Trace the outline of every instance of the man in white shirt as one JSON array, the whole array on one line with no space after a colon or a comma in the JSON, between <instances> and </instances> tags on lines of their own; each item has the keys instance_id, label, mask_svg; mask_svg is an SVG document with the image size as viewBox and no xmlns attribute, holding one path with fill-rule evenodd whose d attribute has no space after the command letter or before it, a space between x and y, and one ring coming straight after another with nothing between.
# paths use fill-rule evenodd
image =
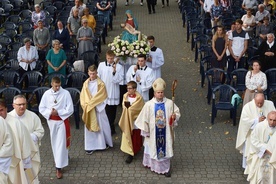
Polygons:
<instances>
[{"instance_id":1,"label":"man in white shirt","mask_svg":"<svg viewBox=\"0 0 276 184\"><path fill-rule=\"evenodd\" d=\"M142 95L145 102L149 100L149 91L154 81L154 77L153 70L146 65L146 55L142 54L141 54L137 56L138 60L137 65L132 65L129 69L126 75L126 78L127 82L134 81L137 83L137 92L141 94Z\"/></svg>"},{"instance_id":2,"label":"man in white shirt","mask_svg":"<svg viewBox=\"0 0 276 184\"><path fill-rule=\"evenodd\" d=\"M228 71L229 75L234 69L240 68L244 68L245 66L245 60L244 55L248 47L248 43L249 37L248 33L246 32L242 29L243 21L239 19L235 21L236 29L229 34L229 43L228 48L230 52L230 59L228 62Z\"/></svg>"}]
</instances>

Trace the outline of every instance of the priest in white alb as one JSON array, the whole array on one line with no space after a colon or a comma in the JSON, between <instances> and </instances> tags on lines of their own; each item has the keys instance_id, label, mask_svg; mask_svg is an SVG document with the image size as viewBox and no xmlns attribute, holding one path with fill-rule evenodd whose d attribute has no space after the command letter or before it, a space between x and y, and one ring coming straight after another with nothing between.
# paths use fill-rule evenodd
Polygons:
<instances>
[{"instance_id":1,"label":"priest in white alb","mask_svg":"<svg viewBox=\"0 0 276 184\"><path fill-rule=\"evenodd\" d=\"M96 150L103 150L113 146L111 131L107 115L105 109L106 104L105 101L107 97L107 93L106 88L104 83L97 75L97 67L94 65L88 67L88 72L89 77L83 84L80 96L80 102L83 112L82 118L85 124L84 129L84 145L86 152L86 154L90 155Z\"/></svg>"},{"instance_id":2,"label":"priest in white alb","mask_svg":"<svg viewBox=\"0 0 276 184\"><path fill-rule=\"evenodd\" d=\"M247 179L251 184L272 184L276 183L276 176L275 159L276 133L275 134L276 128L276 111L271 111L268 115L266 120L257 124L252 132L251 137L251 141L252 145L250 149L250 153L247 159L247 165L248 163L247 169L249 173Z\"/></svg>"},{"instance_id":3,"label":"priest in white alb","mask_svg":"<svg viewBox=\"0 0 276 184\"><path fill-rule=\"evenodd\" d=\"M150 90L155 79L154 78L154 74L152 69L146 65L146 56L145 54L141 54L136 58L138 58L137 65L132 65L128 70L126 76L126 80L127 82L131 81L135 81L137 84L137 92L141 94L142 95L145 102L149 100L149 90Z\"/></svg>"},{"instance_id":4,"label":"priest in white alb","mask_svg":"<svg viewBox=\"0 0 276 184\"><path fill-rule=\"evenodd\" d=\"M49 127L50 133L51 144L54 157L55 164L56 170L56 175L57 179L61 179L63 176L62 172L62 168L68 166L69 162L69 157L68 153L69 151L71 134L70 133L70 128L69 117L73 114L74 110L73 103L70 93L65 89L61 88L61 79L58 77L53 77L51 80L51 89L47 90L43 95L40 102L39 107L39 111L47 121Z\"/></svg>"},{"instance_id":5,"label":"priest in white alb","mask_svg":"<svg viewBox=\"0 0 276 184\"><path fill-rule=\"evenodd\" d=\"M10 168L11 163L12 161L12 157L14 153L13 144L13 139L12 134L10 128L2 117L0 117L0 183L3 184L7 184L8 182L8 175Z\"/></svg>"},{"instance_id":6,"label":"priest in white alb","mask_svg":"<svg viewBox=\"0 0 276 184\"><path fill-rule=\"evenodd\" d=\"M25 125L36 147L38 151L34 156L34 157L31 159L36 161L36 163L39 163L39 166L35 167L32 168L34 169L39 169L34 171L34 173L38 173L40 171L40 160L39 147L41 144L41 139L43 138L44 134L44 129L41 123L41 121L37 114L27 109L27 101L25 96L21 94L20 95L16 95L13 99L13 107L14 109L7 114L9 114L17 119L23 124ZM33 184L39 183L38 176L36 176L36 177L32 183L35 183ZM31 173L29 173L29 175L34 175Z\"/></svg>"},{"instance_id":7,"label":"priest in white alb","mask_svg":"<svg viewBox=\"0 0 276 184\"><path fill-rule=\"evenodd\" d=\"M23 124L19 122L19 120L13 117L7 113L7 107L5 101L2 99L0 99L0 116L4 118L7 124L10 126L13 137L14 149L14 155L13 155L9 173L9 181L12 183L25 184L32 183L38 175L40 164L39 160L35 160L35 154L38 154L38 150L31 138L31 137L27 129Z\"/></svg>"},{"instance_id":8,"label":"priest in white alb","mask_svg":"<svg viewBox=\"0 0 276 184\"><path fill-rule=\"evenodd\" d=\"M236 149L243 155L242 166L245 170L246 167L246 160L249 153L250 148L251 144L251 140L250 139L252 130L253 130L258 123L264 121L266 118L268 113L275 110L275 109L274 105L272 101L267 100L266 101L263 93L256 93L254 99L246 104L243 108L242 111L240 120L239 125L236 142ZM248 174L247 170L246 169L244 174Z\"/></svg>"},{"instance_id":9,"label":"priest in white alb","mask_svg":"<svg viewBox=\"0 0 276 184\"><path fill-rule=\"evenodd\" d=\"M150 168L152 172L153 171L159 174L163 174L167 177L171 177L171 166L170 161L173 156L174 134L174 128L177 124L180 117L180 113L179 108L175 105L173 101L165 97L164 92L166 85L165 81L161 78L157 78L154 82L152 86L154 90L154 97L150 101L146 102L142 110L136 120L135 124L140 130L141 128L141 133L144 137L144 148L143 165Z\"/></svg>"}]
</instances>

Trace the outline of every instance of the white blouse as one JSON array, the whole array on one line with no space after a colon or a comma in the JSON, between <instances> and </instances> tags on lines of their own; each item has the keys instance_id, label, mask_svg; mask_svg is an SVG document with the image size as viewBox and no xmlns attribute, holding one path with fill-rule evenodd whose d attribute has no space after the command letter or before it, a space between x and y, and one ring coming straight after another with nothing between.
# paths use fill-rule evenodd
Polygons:
<instances>
[{"instance_id":1,"label":"white blouse","mask_svg":"<svg viewBox=\"0 0 276 184\"><path fill-rule=\"evenodd\" d=\"M36 65L36 61L37 61L39 57L38 58L38 53L37 49L33 46L30 46L30 50L28 51L27 52L26 46L24 46L20 48L18 52L17 57L19 64L23 69L27 71L28 70L28 66L29 64L25 62L22 62L22 59L25 59L30 60L35 59L35 61L31 63L30 62L30 67L32 71L34 69Z\"/></svg>"},{"instance_id":2,"label":"white blouse","mask_svg":"<svg viewBox=\"0 0 276 184\"><path fill-rule=\"evenodd\" d=\"M262 86L261 87L264 92L267 88L267 79L265 74L261 71L256 74L253 74L252 71L248 71L246 75L246 88L250 90L253 90L257 89L258 86Z\"/></svg>"}]
</instances>

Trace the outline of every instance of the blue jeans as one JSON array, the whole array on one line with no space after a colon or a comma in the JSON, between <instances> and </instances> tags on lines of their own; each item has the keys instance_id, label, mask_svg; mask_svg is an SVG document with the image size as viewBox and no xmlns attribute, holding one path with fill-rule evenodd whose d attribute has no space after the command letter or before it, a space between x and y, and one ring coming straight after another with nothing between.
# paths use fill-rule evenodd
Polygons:
<instances>
[{"instance_id":1,"label":"blue jeans","mask_svg":"<svg viewBox=\"0 0 276 184\"><path fill-rule=\"evenodd\" d=\"M109 25L110 21L110 11L108 10L106 11L98 11L99 16L100 15L103 15L105 19L104 21L106 25Z\"/></svg>"}]
</instances>

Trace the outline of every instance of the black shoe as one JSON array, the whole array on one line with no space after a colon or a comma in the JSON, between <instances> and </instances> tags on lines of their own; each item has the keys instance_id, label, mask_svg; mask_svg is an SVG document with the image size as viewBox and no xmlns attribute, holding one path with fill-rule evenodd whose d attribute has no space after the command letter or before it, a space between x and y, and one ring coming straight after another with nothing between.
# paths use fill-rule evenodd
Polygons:
<instances>
[{"instance_id":1,"label":"black shoe","mask_svg":"<svg viewBox=\"0 0 276 184\"><path fill-rule=\"evenodd\" d=\"M133 156L129 155L125 162L128 164L130 164L132 162L133 158Z\"/></svg>"},{"instance_id":2,"label":"black shoe","mask_svg":"<svg viewBox=\"0 0 276 184\"><path fill-rule=\"evenodd\" d=\"M171 177L171 171L169 170L168 172L164 174L166 178L167 177Z\"/></svg>"},{"instance_id":3,"label":"black shoe","mask_svg":"<svg viewBox=\"0 0 276 184\"><path fill-rule=\"evenodd\" d=\"M148 13L151 14L151 12Z\"/></svg>"},{"instance_id":4,"label":"black shoe","mask_svg":"<svg viewBox=\"0 0 276 184\"><path fill-rule=\"evenodd\" d=\"M88 150L90 151L86 151L87 156L88 155L92 155L94 151L92 150Z\"/></svg>"},{"instance_id":5,"label":"black shoe","mask_svg":"<svg viewBox=\"0 0 276 184\"><path fill-rule=\"evenodd\" d=\"M155 11L153 11L153 14L155 14Z\"/></svg>"}]
</instances>

